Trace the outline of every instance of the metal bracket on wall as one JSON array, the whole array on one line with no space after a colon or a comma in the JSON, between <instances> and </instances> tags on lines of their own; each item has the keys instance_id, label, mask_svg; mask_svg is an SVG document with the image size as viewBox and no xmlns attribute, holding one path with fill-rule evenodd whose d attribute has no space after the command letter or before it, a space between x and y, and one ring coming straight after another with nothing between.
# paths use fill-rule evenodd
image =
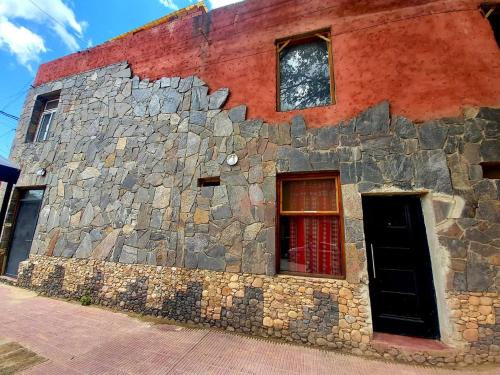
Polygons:
<instances>
[{"instance_id":1,"label":"metal bracket on wall","mask_svg":"<svg viewBox=\"0 0 500 375\"><path fill-rule=\"evenodd\" d=\"M488 10L484 16L485 19L489 19L487 18L495 11L496 7L496 5L493 6Z\"/></svg>"},{"instance_id":2,"label":"metal bracket on wall","mask_svg":"<svg viewBox=\"0 0 500 375\"><path fill-rule=\"evenodd\" d=\"M290 42L290 40L288 40L283 43L278 45L278 53L282 53L281 52Z\"/></svg>"}]
</instances>

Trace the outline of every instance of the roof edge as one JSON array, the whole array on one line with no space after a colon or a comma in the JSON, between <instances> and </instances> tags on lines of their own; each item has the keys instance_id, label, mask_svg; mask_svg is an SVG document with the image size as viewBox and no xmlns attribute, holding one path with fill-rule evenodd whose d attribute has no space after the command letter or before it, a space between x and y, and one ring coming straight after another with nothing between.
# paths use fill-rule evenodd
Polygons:
<instances>
[{"instance_id":1,"label":"roof edge","mask_svg":"<svg viewBox=\"0 0 500 375\"><path fill-rule=\"evenodd\" d=\"M133 34L146 30L150 29L160 24L169 22L176 19L196 11L201 10L207 13L208 9L203 0L197 3L178 10L174 12L152 21L146 24L134 29L128 31L115 37L110 39L109 41L115 41L126 37Z\"/></svg>"}]
</instances>

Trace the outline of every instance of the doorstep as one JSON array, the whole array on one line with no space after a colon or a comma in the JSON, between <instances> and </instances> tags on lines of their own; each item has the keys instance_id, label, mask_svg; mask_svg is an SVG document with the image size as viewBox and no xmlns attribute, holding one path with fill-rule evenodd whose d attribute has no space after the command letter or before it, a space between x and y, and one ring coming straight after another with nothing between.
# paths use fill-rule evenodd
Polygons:
<instances>
[{"instance_id":1,"label":"doorstep","mask_svg":"<svg viewBox=\"0 0 500 375\"><path fill-rule=\"evenodd\" d=\"M446 345L438 340L421 338L382 333L374 333L371 343L376 350L386 351L391 348L395 348L402 352L410 354L425 352L434 355L445 355L454 353L454 349Z\"/></svg>"}]
</instances>

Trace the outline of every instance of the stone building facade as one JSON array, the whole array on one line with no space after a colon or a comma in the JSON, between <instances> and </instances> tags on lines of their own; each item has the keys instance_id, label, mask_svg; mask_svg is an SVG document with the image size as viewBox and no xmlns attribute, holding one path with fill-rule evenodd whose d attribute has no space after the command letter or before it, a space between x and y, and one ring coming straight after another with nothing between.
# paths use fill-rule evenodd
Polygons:
<instances>
[{"instance_id":1,"label":"stone building facade","mask_svg":"<svg viewBox=\"0 0 500 375\"><path fill-rule=\"evenodd\" d=\"M50 295L74 298L89 295L93 303L174 320L371 356L440 365L500 362L500 179L483 178L484 164L500 162L500 108L468 107L460 117L434 118L418 124L391 111L390 101L378 102L349 120L310 128L304 115L297 113L288 122L272 123L247 116L246 105L226 106L231 89L208 86L200 76L166 77L152 80L138 78L127 61L123 61L40 84L28 93L10 157L22 167L18 187L43 187L44 192L29 258L20 265L17 284ZM374 196L418 196L425 225L442 348L409 350L375 340L370 299L370 254L365 235L363 198ZM279 273L277 178L289 173L326 172L338 176L340 182L342 243L342 276L334 278ZM39 98L58 92L59 104L47 138L44 142L25 142L33 123L33 111ZM1 243L3 251L8 252L18 196L14 195ZM220 178L216 186L204 186L203 181ZM227 163L229 155L236 155L238 160L233 166Z\"/></svg>"}]
</instances>

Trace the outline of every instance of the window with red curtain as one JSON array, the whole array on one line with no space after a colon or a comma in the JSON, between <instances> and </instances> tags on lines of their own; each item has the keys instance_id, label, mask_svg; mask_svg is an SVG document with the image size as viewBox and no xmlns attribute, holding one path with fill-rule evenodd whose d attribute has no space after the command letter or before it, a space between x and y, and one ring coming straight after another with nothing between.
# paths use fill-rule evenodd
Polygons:
<instances>
[{"instance_id":1,"label":"window with red curtain","mask_svg":"<svg viewBox=\"0 0 500 375\"><path fill-rule=\"evenodd\" d=\"M343 265L341 237L340 196L338 175L329 174L325 175L315 174L313 175L290 175L280 176L278 185L279 207L279 234L280 248L279 271L283 272L308 274L322 276L339 277L343 276Z\"/></svg>"}]
</instances>

